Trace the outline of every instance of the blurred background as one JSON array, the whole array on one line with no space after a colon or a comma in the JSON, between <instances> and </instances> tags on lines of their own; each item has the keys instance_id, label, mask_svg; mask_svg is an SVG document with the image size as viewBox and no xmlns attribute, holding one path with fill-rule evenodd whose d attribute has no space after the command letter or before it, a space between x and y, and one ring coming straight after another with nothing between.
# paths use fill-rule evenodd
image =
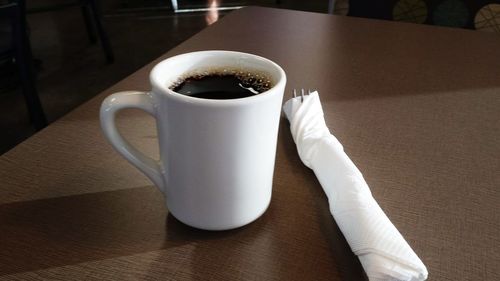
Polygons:
<instances>
[{"instance_id":1,"label":"blurred background","mask_svg":"<svg viewBox=\"0 0 500 281\"><path fill-rule=\"evenodd\" d=\"M381 19L468 29L489 32L494 36L500 36L500 0L347 0L328 1L272 0L241 1L235 0L100 0L0 0L0 155L31 135L104 90L235 9L245 6L262 6L340 15Z\"/></svg>"}]
</instances>

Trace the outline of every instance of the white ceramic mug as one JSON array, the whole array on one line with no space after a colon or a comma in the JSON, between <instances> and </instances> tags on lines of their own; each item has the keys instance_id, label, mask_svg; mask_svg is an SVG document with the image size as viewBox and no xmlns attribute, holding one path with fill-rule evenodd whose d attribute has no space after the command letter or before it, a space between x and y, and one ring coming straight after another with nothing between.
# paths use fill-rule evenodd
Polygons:
<instances>
[{"instance_id":1,"label":"white ceramic mug","mask_svg":"<svg viewBox=\"0 0 500 281\"><path fill-rule=\"evenodd\" d=\"M185 224L206 230L224 230L239 227L252 222L264 213L270 203L280 112L286 81L286 76L282 68L270 60L251 54L228 51L201 51L174 56L157 64L150 74L151 92L128 91L111 95L104 100L100 110L101 125L105 135L115 149L153 181L153 183L166 195L166 203L170 213ZM246 98L219 100L194 98L174 92L169 87L181 77L190 72L214 68L218 69L225 68L263 72L267 74L274 86L266 92ZM119 133L115 125L115 116L118 111L125 108L135 108L142 109L156 118L161 160L157 161L144 155L126 142Z\"/></svg>"}]
</instances>

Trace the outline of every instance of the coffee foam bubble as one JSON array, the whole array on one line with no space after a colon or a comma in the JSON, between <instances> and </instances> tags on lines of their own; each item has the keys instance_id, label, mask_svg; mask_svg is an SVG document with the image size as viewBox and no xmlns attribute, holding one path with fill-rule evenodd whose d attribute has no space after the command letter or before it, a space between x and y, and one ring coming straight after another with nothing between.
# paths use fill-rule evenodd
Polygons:
<instances>
[{"instance_id":1,"label":"coffee foam bubble","mask_svg":"<svg viewBox=\"0 0 500 281\"><path fill-rule=\"evenodd\" d=\"M241 81L241 85L246 88L250 88L259 93L262 93L270 89L274 86L274 82L270 77L272 76L262 71L249 69L221 68L211 68L202 70L188 72L182 75L173 83L169 87L169 89L173 90L183 83L188 79L194 79L198 80L208 76L235 76Z\"/></svg>"}]
</instances>

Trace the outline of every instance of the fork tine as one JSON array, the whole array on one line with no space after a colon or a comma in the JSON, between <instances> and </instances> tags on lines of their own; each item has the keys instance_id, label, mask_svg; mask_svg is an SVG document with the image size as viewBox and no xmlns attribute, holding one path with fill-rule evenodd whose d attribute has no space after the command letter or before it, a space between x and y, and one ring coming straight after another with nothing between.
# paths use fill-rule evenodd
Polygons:
<instances>
[{"instance_id":1,"label":"fork tine","mask_svg":"<svg viewBox=\"0 0 500 281\"><path fill-rule=\"evenodd\" d=\"M293 89L293 97L296 98L297 96L296 89Z\"/></svg>"},{"instance_id":2,"label":"fork tine","mask_svg":"<svg viewBox=\"0 0 500 281\"><path fill-rule=\"evenodd\" d=\"M301 102L303 102L305 94L305 90L303 89L301 89Z\"/></svg>"}]
</instances>

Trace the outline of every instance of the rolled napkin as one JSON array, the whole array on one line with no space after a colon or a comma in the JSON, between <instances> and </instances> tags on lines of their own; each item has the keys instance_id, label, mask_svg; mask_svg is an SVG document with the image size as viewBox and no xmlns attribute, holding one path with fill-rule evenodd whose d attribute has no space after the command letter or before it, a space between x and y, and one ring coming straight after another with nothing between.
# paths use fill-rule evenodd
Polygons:
<instances>
[{"instance_id":1,"label":"rolled napkin","mask_svg":"<svg viewBox=\"0 0 500 281\"><path fill-rule=\"evenodd\" d=\"M290 123L292 135L297 147L298 153L303 163L313 170L328 198L331 213L354 253L358 256L365 271L370 280L393 280L410 281L425 280L428 275L426 267L391 222L372 196L371 192L361 173L343 150L343 146L330 132L326 125L318 93L313 92L301 101L301 97L292 98L285 103L283 109Z\"/></svg>"}]
</instances>

